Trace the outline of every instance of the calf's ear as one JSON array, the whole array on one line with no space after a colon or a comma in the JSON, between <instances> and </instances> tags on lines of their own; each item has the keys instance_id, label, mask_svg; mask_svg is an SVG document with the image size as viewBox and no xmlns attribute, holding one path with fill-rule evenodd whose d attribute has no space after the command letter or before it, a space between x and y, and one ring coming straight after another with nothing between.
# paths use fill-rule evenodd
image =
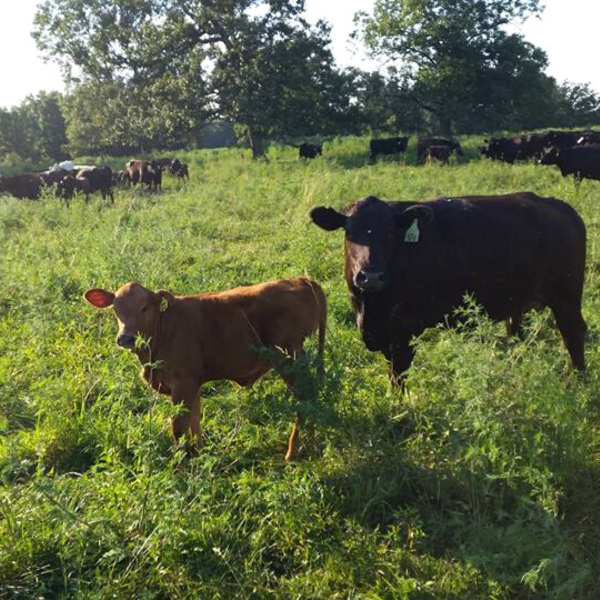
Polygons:
<instances>
[{"instance_id":1,"label":"calf's ear","mask_svg":"<svg viewBox=\"0 0 600 600\"><path fill-rule=\"evenodd\" d=\"M166 290L160 290L156 291L155 295L159 303L159 308L161 312L165 312L169 307L171 303L174 299L174 295L170 292Z\"/></svg>"},{"instance_id":2,"label":"calf's ear","mask_svg":"<svg viewBox=\"0 0 600 600\"><path fill-rule=\"evenodd\" d=\"M332 208L320 206L312 209L309 214L314 223L321 228L327 231L332 231L340 228L344 226L347 220L347 216L338 212Z\"/></svg>"},{"instance_id":3,"label":"calf's ear","mask_svg":"<svg viewBox=\"0 0 600 600\"><path fill-rule=\"evenodd\" d=\"M114 293L102 289L95 288L87 290L84 294L84 299L95 307L101 309L110 307L113 304L115 297Z\"/></svg>"}]
</instances>

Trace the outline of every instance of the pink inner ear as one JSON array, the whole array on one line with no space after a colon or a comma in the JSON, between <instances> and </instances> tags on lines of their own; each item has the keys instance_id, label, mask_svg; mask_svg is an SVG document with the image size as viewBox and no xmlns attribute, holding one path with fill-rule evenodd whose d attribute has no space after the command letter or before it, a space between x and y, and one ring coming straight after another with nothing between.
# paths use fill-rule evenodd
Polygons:
<instances>
[{"instance_id":1,"label":"pink inner ear","mask_svg":"<svg viewBox=\"0 0 600 600\"><path fill-rule=\"evenodd\" d=\"M88 302L97 308L106 308L112 305L115 297L113 293L105 290L99 289L90 289L85 292L84 297Z\"/></svg>"}]
</instances>

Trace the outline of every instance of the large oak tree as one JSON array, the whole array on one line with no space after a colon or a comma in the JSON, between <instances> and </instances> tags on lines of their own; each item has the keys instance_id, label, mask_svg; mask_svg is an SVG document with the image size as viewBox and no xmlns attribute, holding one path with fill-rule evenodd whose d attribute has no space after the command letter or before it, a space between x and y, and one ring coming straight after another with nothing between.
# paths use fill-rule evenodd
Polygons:
<instances>
[{"instance_id":1,"label":"large oak tree","mask_svg":"<svg viewBox=\"0 0 600 600\"><path fill-rule=\"evenodd\" d=\"M218 116L235 122L245 129L255 156L262 154L264 136L312 135L342 120L350 111L348 96L343 93L346 77L336 70L329 47L329 30L322 22L312 27L303 18L304 0L45 0L36 13L34 36L40 49L50 58L61 63L66 77L72 78L74 74L88 85L110 82L138 92L132 96L144 99L137 109L143 112L150 103L160 106L160 117L176 133L187 125L192 126L210 116Z\"/></svg>"}]
</instances>

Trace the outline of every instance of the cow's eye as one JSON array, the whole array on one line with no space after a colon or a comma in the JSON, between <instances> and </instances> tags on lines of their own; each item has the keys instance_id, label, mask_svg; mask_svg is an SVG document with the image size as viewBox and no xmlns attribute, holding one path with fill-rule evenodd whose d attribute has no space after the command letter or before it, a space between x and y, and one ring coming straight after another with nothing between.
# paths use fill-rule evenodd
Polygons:
<instances>
[{"instance_id":1,"label":"cow's eye","mask_svg":"<svg viewBox=\"0 0 600 600\"><path fill-rule=\"evenodd\" d=\"M141 313L145 313L148 309L148 306L145 306L141 308Z\"/></svg>"}]
</instances>

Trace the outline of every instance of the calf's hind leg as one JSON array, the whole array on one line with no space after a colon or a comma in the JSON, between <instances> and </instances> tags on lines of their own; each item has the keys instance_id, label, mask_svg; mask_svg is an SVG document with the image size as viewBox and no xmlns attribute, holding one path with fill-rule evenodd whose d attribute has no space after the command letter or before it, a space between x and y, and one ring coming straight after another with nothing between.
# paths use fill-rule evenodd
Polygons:
<instances>
[{"instance_id":1,"label":"calf's hind leg","mask_svg":"<svg viewBox=\"0 0 600 600\"><path fill-rule=\"evenodd\" d=\"M305 364L301 359L305 356L304 351L302 349L289 353L280 350L274 362L274 367L290 389L297 401L301 401L306 394L306 390L302 384L310 379L310 374ZM288 443L287 451L285 457L285 461L290 461L295 460L302 417L300 409L296 413L292 430Z\"/></svg>"}]
</instances>

